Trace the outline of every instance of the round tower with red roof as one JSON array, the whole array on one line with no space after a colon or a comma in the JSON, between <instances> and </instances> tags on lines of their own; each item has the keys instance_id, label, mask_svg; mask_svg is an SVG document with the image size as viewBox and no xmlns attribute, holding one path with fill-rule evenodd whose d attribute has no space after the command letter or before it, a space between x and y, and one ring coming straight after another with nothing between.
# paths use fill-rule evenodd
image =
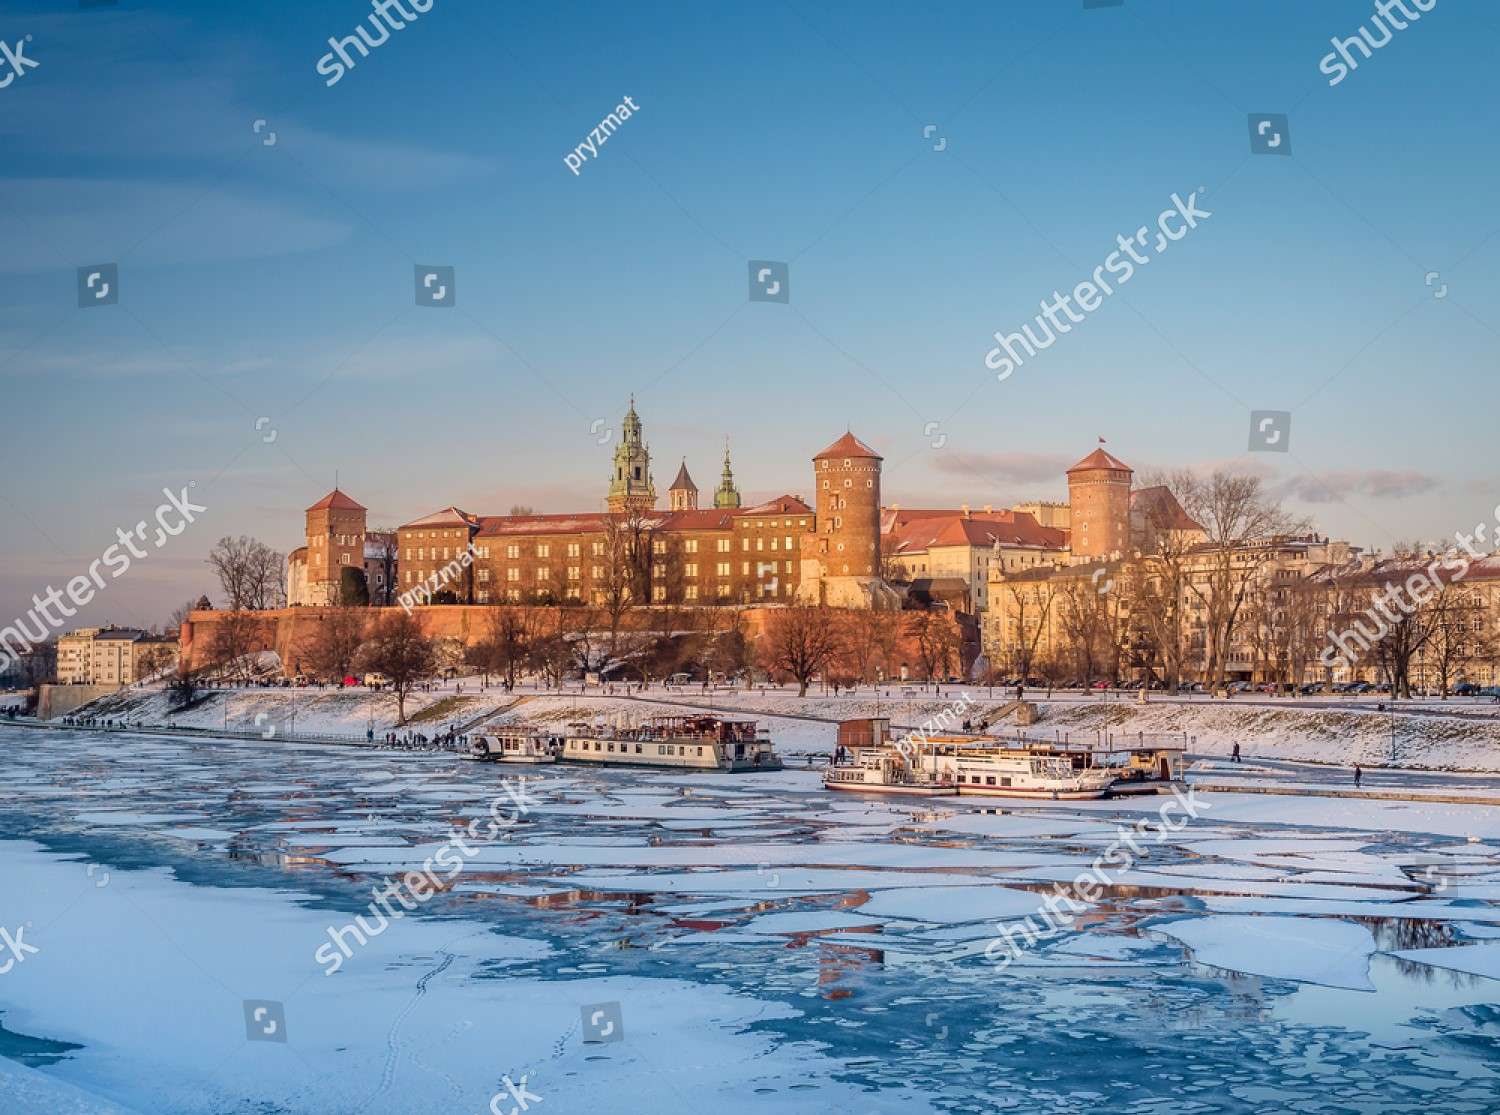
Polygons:
<instances>
[{"instance_id":1,"label":"round tower with red roof","mask_svg":"<svg viewBox=\"0 0 1500 1115\"><path fill-rule=\"evenodd\" d=\"M873 585L880 580L881 471L882 457L850 432L846 434L813 458L817 533L804 542L804 599L845 607L871 607ZM808 585L808 575L816 571L816 583Z\"/></svg>"},{"instance_id":2,"label":"round tower with red roof","mask_svg":"<svg viewBox=\"0 0 1500 1115\"><path fill-rule=\"evenodd\" d=\"M1105 559L1128 552L1130 544L1130 500L1133 470L1101 446L1067 471L1070 510L1071 552L1075 559Z\"/></svg>"}]
</instances>

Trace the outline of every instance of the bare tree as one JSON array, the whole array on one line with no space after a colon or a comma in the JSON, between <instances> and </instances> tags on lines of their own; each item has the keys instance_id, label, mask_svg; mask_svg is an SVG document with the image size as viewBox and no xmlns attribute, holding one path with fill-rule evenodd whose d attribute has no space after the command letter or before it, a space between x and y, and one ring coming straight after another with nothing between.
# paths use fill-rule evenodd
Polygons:
<instances>
[{"instance_id":1,"label":"bare tree","mask_svg":"<svg viewBox=\"0 0 1500 1115\"><path fill-rule=\"evenodd\" d=\"M253 672L250 656L265 648L267 641L265 624L261 618L249 611L236 611L221 615L213 627L208 649L208 663L219 678L239 680L250 677Z\"/></svg>"},{"instance_id":2,"label":"bare tree","mask_svg":"<svg viewBox=\"0 0 1500 1115\"><path fill-rule=\"evenodd\" d=\"M281 607L285 602L285 557L255 539L243 535L237 538L223 537L212 548L207 561L217 576L224 594L226 608L231 611L258 610Z\"/></svg>"},{"instance_id":3,"label":"bare tree","mask_svg":"<svg viewBox=\"0 0 1500 1115\"><path fill-rule=\"evenodd\" d=\"M1011 647L1011 654L1014 667L1023 682L1032 675L1033 663L1054 602L1054 594L1049 587L1033 581L1006 585L1006 590L1014 603L1015 629Z\"/></svg>"},{"instance_id":4,"label":"bare tree","mask_svg":"<svg viewBox=\"0 0 1500 1115\"><path fill-rule=\"evenodd\" d=\"M1185 510L1202 527L1206 537L1202 552L1207 568L1189 577L1188 586L1204 608L1207 681L1216 689L1223 685L1235 629L1249 587L1267 556L1266 544L1306 528L1306 523L1286 513L1264 490L1260 478L1217 470L1205 481L1186 473L1179 476L1174 494Z\"/></svg>"},{"instance_id":5,"label":"bare tree","mask_svg":"<svg viewBox=\"0 0 1500 1115\"><path fill-rule=\"evenodd\" d=\"M385 676L398 702L398 723L405 723L405 701L417 685L433 677L438 667L437 648L434 640L425 634L415 616L400 610L388 614L376 627L372 637L364 646L360 658L364 668Z\"/></svg>"},{"instance_id":6,"label":"bare tree","mask_svg":"<svg viewBox=\"0 0 1500 1115\"><path fill-rule=\"evenodd\" d=\"M338 607L320 615L311 634L299 649L319 678L340 681L352 673L365 637L365 619L368 613L356 607Z\"/></svg>"},{"instance_id":7,"label":"bare tree","mask_svg":"<svg viewBox=\"0 0 1500 1115\"><path fill-rule=\"evenodd\" d=\"M491 673L498 675L507 691L513 690L519 674L532 653L535 634L528 610L512 606L502 606L488 615L486 628L479 641L468 649L468 662L483 671L487 680Z\"/></svg>"},{"instance_id":8,"label":"bare tree","mask_svg":"<svg viewBox=\"0 0 1500 1115\"><path fill-rule=\"evenodd\" d=\"M921 610L907 613L904 632L914 643L923 671L924 681L951 675L959 652L959 637L957 627L949 618L948 613L934 610Z\"/></svg>"},{"instance_id":9,"label":"bare tree","mask_svg":"<svg viewBox=\"0 0 1500 1115\"><path fill-rule=\"evenodd\" d=\"M862 682L875 682L882 672L889 673L894 658L899 629L899 613L871 610L857 611L849 617L844 645L850 673Z\"/></svg>"},{"instance_id":10,"label":"bare tree","mask_svg":"<svg viewBox=\"0 0 1500 1115\"><path fill-rule=\"evenodd\" d=\"M827 665L841 647L831 611L827 607L791 606L775 610L766 626L762 650L762 659L766 668L788 674L799 683L799 697L805 697L810 680Z\"/></svg>"},{"instance_id":11,"label":"bare tree","mask_svg":"<svg viewBox=\"0 0 1500 1115\"><path fill-rule=\"evenodd\" d=\"M365 537L375 551L374 557L380 574L379 583L370 589L370 604L377 606L390 606L394 601L397 584L399 548L397 530L392 527L368 531Z\"/></svg>"}]
</instances>

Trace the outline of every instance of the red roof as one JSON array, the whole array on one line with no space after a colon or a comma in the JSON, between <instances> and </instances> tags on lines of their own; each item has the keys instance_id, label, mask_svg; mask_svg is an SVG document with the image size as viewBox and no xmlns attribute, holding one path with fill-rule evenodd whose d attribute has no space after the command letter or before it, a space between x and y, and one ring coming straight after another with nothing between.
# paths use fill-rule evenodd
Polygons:
<instances>
[{"instance_id":1,"label":"red roof","mask_svg":"<svg viewBox=\"0 0 1500 1115\"><path fill-rule=\"evenodd\" d=\"M1130 497L1132 510L1141 509L1150 517L1157 529L1187 531L1202 531L1203 527L1189 516L1169 488L1163 485L1133 490Z\"/></svg>"},{"instance_id":2,"label":"red roof","mask_svg":"<svg viewBox=\"0 0 1500 1115\"><path fill-rule=\"evenodd\" d=\"M851 458L858 457L879 460L883 459L877 452L861 441L850 432L847 433L813 458L815 460L826 458Z\"/></svg>"},{"instance_id":3,"label":"red roof","mask_svg":"<svg viewBox=\"0 0 1500 1115\"><path fill-rule=\"evenodd\" d=\"M752 507L733 509L735 516L750 516L784 514L792 514L805 515L812 514L812 510L806 503L796 496L786 494Z\"/></svg>"},{"instance_id":4,"label":"red roof","mask_svg":"<svg viewBox=\"0 0 1500 1115\"><path fill-rule=\"evenodd\" d=\"M997 543L1003 547L1062 549L1067 545L1068 531L1041 526L1030 513L1011 511L973 514L967 517L960 511L942 512L920 511L907 518L908 512L885 512L882 519L883 549L897 555L928 550L933 547L956 546L992 547Z\"/></svg>"},{"instance_id":5,"label":"red roof","mask_svg":"<svg viewBox=\"0 0 1500 1115\"><path fill-rule=\"evenodd\" d=\"M1101 447L1094 451L1067 471L1070 474L1074 472L1105 469L1132 472L1131 468Z\"/></svg>"},{"instance_id":6,"label":"red roof","mask_svg":"<svg viewBox=\"0 0 1500 1115\"><path fill-rule=\"evenodd\" d=\"M480 522L479 517L452 506L450 506L402 525L400 529L441 526L475 526Z\"/></svg>"},{"instance_id":7,"label":"red roof","mask_svg":"<svg viewBox=\"0 0 1500 1115\"><path fill-rule=\"evenodd\" d=\"M353 510L363 511L368 510L337 488L306 510L310 511L330 509Z\"/></svg>"}]
</instances>

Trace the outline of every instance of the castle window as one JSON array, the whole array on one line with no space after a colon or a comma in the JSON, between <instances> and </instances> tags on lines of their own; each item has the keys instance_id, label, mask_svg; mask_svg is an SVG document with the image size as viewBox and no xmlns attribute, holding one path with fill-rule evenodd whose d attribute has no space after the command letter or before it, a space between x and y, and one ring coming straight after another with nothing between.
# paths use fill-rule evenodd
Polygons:
<instances>
[{"instance_id":1,"label":"castle window","mask_svg":"<svg viewBox=\"0 0 1500 1115\"><path fill-rule=\"evenodd\" d=\"M848 459L843 459L843 467L848 469L851 465L851 461Z\"/></svg>"},{"instance_id":2,"label":"castle window","mask_svg":"<svg viewBox=\"0 0 1500 1115\"><path fill-rule=\"evenodd\" d=\"M685 589L685 598L689 600L696 600L698 597L698 587L695 585L688 585Z\"/></svg>"},{"instance_id":3,"label":"castle window","mask_svg":"<svg viewBox=\"0 0 1500 1115\"><path fill-rule=\"evenodd\" d=\"M509 567L506 572L506 578L508 582L518 582L520 579L520 570L516 567Z\"/></svg>"},{"instance_id":4,"label":"castle window","mask_svg":"<svg viewBox=\"0 0 1500 1115\"><path fill-rule=\"evenodd\" d=\"M726 553L731 551L732 545L732 539L718 539L716 548L717 552Z\"/></svg>"},{"instance_id":5,"label":"castle window","mask_svg":"<svg viewBox=\"0 0 1500 1115\"><path fill-rule=\"evenodd\" d=\"M635 466L634 470L634 479L639 480L641 477L641 471L640 466Z\"/></svg>"},{"instance_id":6,"label":"castle window","mask_svg":"<svg viewBox=\"0 0 1500 1115\"><path fill-rule=\"evenodd\" d=\"M595 556L602 556L605 551L605 543L597 541L592 544L592 554Z\"/></svg>"},{"instance_id":7,"label":"castle window","mask_svg":"<svg viewBox=\"0 0 1500 1115\"><path fill-rule=\"evenodd\" d=\"M684 566L684 575L689 578L696 578L698 575L698 567L696 563L689 563Z\"/></svg>"},{"instance_id":8,"label":"castle window","mask_svg":"<svg viewBox=\"0 0 1500 1115\"><path fill-rule=\"evenodd\" d=\"M591 576L596 579L602 579L604 572L603 567L596 565L591 567Z\"/></svg>"},{"instance_id":9,"label":"castle window","mask_svg":"<svg viewBox=\"0 0 1500 1115\"><path fill-rule=\"evenodd\" d=\"M550 578L550 570L546 567L541 567L536 570L536 581L541 582L548 581Z\"/></svg>"},{"instance_id":10,"label":"castle window","mask_svg":"<svg viewBox=\"0 0 1500 1115\"><path fill-rule=\"evenodd\" d=\"M567 576L569 580L576 580L580 579L581 573L581 568L576 566L570 566L567 571Z\"/></svg>"},{"instance_id":11,"label":"castle window","mask_svg":"<svg viewBox=\"0 0 1500 1115\"><path fill-rule=\"evenodd\" d=\"M852 479L848 478L845 477L844 484L845 489L852 488Z\"/></svg>"},{"instance_id":12,"label":"castle window","mask_svg":"<svg viewBox=\"0 0 1500 1115\"><path fill-rule=\"evenodd\" d=\"M792 536L789 535L784 538L784 547L788 552L793 548L793 543Z\"/></svg>"},{"instance_id":13,"label":"castle window","mask_svg":"<svg viewBox=\"0 0 1500 1115\"><path fill-rule=\"evenodd\" d=\"M506 557L510 559L518 559L520 555L520 548L518 544L511 544L506 546Z\"/></svg>"},{"instance_id":14,"label":"castle window","mask_svg":"<svg viewBox=\"0 0 1500 1115\"><path fill-rule=\"evenodd\" d=\"M566 553L569 558L577 558L580 554L580 544L576 543L568 543Z\"/></svg>"},{"instance_id":15,"label":"castle window","mask_svg":"<svg viewBox=\"0 0 1500 1115\"><path fill-rule=\"evenodd\" d=\"M698 553L698 540L694 539L689 539L684 542L684 550L688 553Z\"/></svg>"},{"instance_id":16,"label":"castle window","mask_svg":"<svg viewBox=\"0 0 1500 1115\"><path fill-rule=\"evenodd\" d=\"M538 558L546 558L550 556L550 545L543 543L536 546L536 554Z\"/></svg>"}]
</instances>

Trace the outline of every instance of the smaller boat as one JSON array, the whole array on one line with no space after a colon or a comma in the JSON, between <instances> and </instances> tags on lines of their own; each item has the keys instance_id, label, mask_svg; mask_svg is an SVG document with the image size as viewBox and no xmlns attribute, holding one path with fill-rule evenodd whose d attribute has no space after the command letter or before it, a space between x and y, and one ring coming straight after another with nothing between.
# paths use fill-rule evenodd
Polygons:
<instances>
[{"instance_id":1,"label":"smaller boat","mask_svg":"<svg viewBox=\"0 0 1500 1115\"><path fill-rule=\"evenodd\" d=\"M548 764L556 762L563 749L563 736L551 735L526 726L500 728L491 733L478 734L471 738L469 754L465 757L478 761L524 764Z\"/></svg>"}]
</instances>

